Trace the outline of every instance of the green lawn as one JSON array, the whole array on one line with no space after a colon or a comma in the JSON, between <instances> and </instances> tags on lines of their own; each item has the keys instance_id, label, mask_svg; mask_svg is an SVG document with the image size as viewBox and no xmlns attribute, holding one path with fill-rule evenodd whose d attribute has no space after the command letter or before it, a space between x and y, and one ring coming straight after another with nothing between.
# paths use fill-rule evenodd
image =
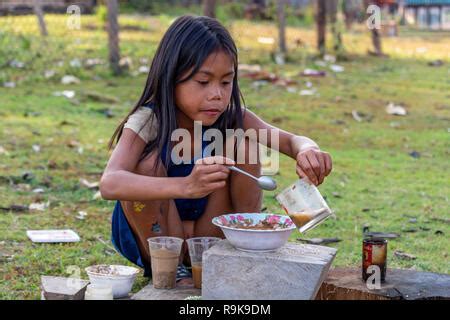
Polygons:
<instances>
[{"instance_id":1,"label":"green lawn","mask_svg":"<svg viewBox=\"0 0 450 320\"><path fill-rule=\"evenodd\" d=\"M287 130L313 138L325 150L331 153L334 161L333 173L320 188L337 215L337 220L329 220L305 236L310 237L339 237L343 241L333 245L338 251L334 266L360 266L361 260L362 226L368 223L372 231L398 232L402 237L388 241L388 266L435 272L449 273L449 218L450 46L448 34L402 30L399 38L384 39L384 48L391 58L383 59L366 56L370 41L368 34L359 30L344 35L348 59L337 63L345 67L345 71L337 74L329 71L327 77L313 79L297 76L306 68L317 68L313 54L314 30L289 28L287 33L291 61L283 66L276 65L270 58L272 46L257 42L257 36L276 36L276 29L270 23L226 22L236 39L242 63L258 63L266 70L298 81L296 89L305 89L309 80L317 90L318 95L304 96L289 92L284 87L267 84L256 88L250 79L241 79L241 85L248 107L267 121ZM106 58L106 36L95 17L84 17L81 31L67 31L62 16L48 15L47 19L51 37L44 43L38 38L34 17L0 17L0 82L15 81L16 88L0 88L0 151L0 187L0 207L50 201L50 207L44 211L20 212L0 211L0 299L36 299L40 297L39 284L41 275L68 275L69 266L79 266L82 278L87 278L84 268L92 264L105 263L129 264L126 260L114 251L110 242L110 220L113 202L92 199L95 192L79 185L79 180L98 181L108 158L106 144L118 124L138 98L145 82L145 75L133 75L140 65L139 59L151 57L161 36L173 17L122 16L120 22L124 29L121 35L122 54L133 59L131 70L122 76L113 78L104 64L87 70L70 66L72 58ZM33 244L26 236L26 229L71 228L80 234L81 242L73 244ZM282 189L296 180L293 161L282 156L279 173L275 178ZM390 101L404 105L409 114L404 117L389 115L384 110ZM102 103L85 96L89 91L117 98L117 103ZM281 212L272 192L267 192L264 202L268 212ZM82 83L75 85L61 85L60 80L65 73L80 77ZM77 93L74 99L53 96L54 91L73 90ZM415 255L417 260L402 260L394 256L395 249ZM371 117L370 121L356 122L350 114L354 110ZM9 67L7 62L14 58L27 64L22 69ZM435 59L445 60L442 67L429 67L428 62ZM134 288L134 292L145 285L146 280L141 275ZM53 69L57 75L46 80L43 71ZM80 210L88 213L84 221L76 218ZM32 172L32 179L24 181L21 176L26 172ZM305 45L296 48L294 40L300 37ZM44 193L38 194L31 192L36 188L44 188ZM114 117L105 117L105 109L110 109ZM414 150L421 155L418 159L410 155ZM40 152L33 151L32 145L40 145ZM294 232L291 240L295 241L301 234Z\"/></svg>"}]
</instances>

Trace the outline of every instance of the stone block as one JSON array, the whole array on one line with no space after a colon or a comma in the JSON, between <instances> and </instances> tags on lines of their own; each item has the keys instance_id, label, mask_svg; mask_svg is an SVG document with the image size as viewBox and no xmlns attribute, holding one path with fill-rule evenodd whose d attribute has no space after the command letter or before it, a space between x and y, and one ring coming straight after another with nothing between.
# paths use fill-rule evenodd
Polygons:
<instances>
[{"instance_id":1,"label":"stone block","mask_svg":"<svg viewBox=\"0 0 450 320\"><path fill-rule=\"evenodd\" d=\"M203 260L202 299L207 300L225 299L230 300L310 300L315 298L336 254L336 249L322 246L288 243L278 250L274 252L263 253L247 252L236 249L227 240L223 240L204 253Z\"/></svg>"}]
</instances>

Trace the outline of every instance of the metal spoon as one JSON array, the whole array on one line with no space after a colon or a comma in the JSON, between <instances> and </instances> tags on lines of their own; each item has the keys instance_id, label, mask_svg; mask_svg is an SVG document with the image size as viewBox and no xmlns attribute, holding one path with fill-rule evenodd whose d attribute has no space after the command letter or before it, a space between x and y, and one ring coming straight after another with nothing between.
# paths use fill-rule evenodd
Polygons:
<instances>
[{"instance_id":1,"label":"metal spoon","mask_svg":"<svg viewBox=\"0 0 450 320\"><path fill-rule=\"evenodd\" d=\"M258 178L252 175L247 172L240 169L234 166L229 166L230 170L236 171L248 176L249 177L257 181L259 186L263 189L266 190L271 191L276 189L277 187L276 181L271 178L267 176L262 176Z\"/></svg>"}]
</instances>

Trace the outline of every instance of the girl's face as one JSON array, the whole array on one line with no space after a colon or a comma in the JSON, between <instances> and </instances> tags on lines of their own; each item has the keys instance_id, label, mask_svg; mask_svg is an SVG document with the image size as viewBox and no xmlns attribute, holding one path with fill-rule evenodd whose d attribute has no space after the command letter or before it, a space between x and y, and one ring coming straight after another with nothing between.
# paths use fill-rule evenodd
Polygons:
<instances>
[{"instance_id":1,"label":"girl's face","mask_svg":"<svg viewBox=\"0 0 450 320\"><path fill-rule=\"evenodd\" d=\"M203 126L209 126L215 123L218 118L226 109L230 102L233 87L234 69L234 65L231 57L223 51L218 51L209 55L197 73L190 79L175 86L175 102L178 108L177 117L178 126L184 128L193 128L193 121L202 121Z\"/></svg>"}]
</instances>

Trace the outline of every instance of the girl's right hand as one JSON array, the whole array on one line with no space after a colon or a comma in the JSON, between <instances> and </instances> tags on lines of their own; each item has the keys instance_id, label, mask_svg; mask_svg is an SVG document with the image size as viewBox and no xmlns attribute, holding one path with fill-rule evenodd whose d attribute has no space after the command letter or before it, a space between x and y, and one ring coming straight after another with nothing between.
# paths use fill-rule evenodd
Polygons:
<instances>
[{"instance_id":1,"label":"girl's right hand","mask_svg":"<svg viewBox=\"0 0 450 320\"><path fill-rule=\"evenodd\" d=\"M235 165L235 162L231 159L220 156L216 156L199 159L197 160L193 169L190 175L186 177L186 191L187 195L186 198L201 198L206 196L215 191L224 187L230 173L228 166Z\"/></svg>"}]
</instances>

